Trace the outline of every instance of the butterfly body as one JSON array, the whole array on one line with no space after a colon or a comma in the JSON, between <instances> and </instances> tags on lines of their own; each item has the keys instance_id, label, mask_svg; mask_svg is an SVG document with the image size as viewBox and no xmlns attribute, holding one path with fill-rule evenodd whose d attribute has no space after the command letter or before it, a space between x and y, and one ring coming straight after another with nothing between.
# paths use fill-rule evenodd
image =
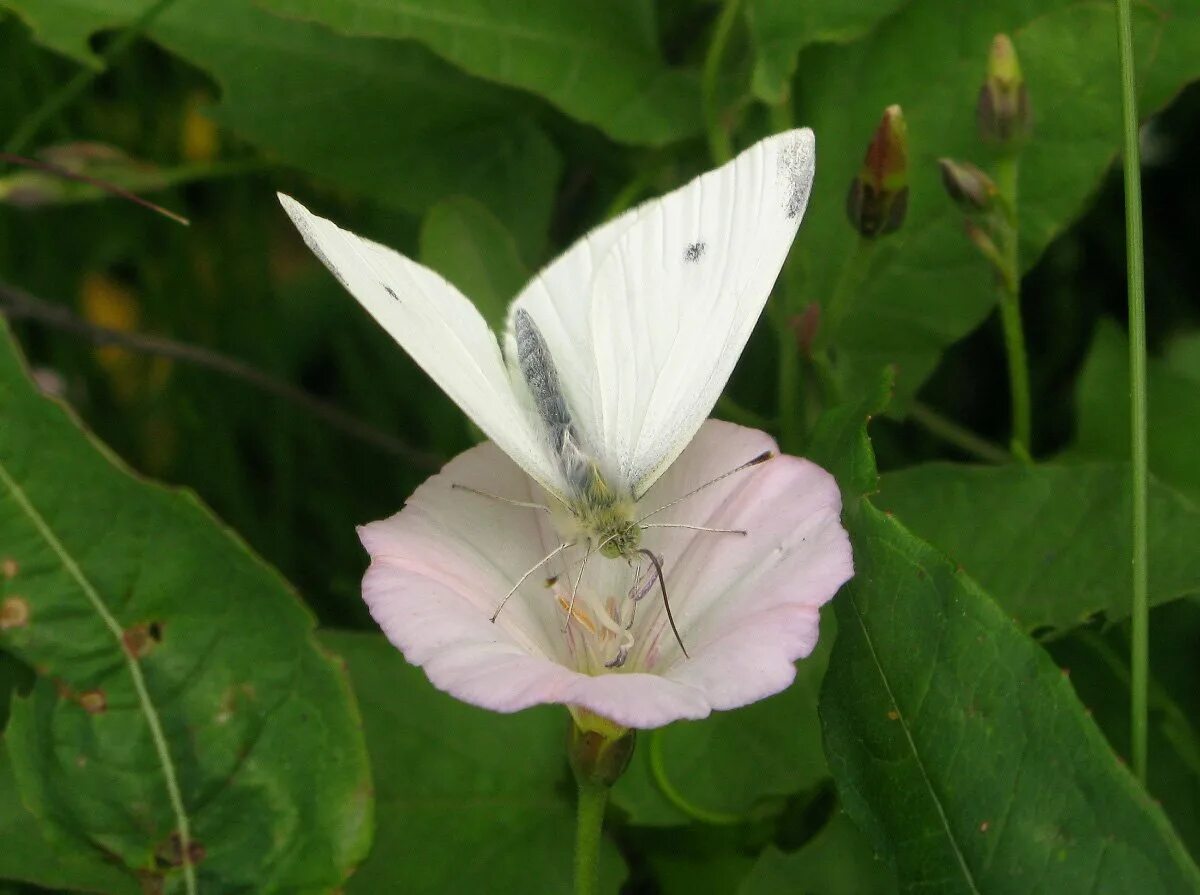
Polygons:
<instances>
[{"instance_id":1,"label":"butterfly body","mask_svg":"<svg viewBox=\"0 0 1200 895\"><path fill-rule=\"evenodd\" d=\"M621 496L611 488L594 464L591 477L584 491L568 504L570 512L581 533L585 535L602 555L609 558L632 558L641 544L642 530L634 517L635 504L631 498Z\"/></svg>"}]
</instances>

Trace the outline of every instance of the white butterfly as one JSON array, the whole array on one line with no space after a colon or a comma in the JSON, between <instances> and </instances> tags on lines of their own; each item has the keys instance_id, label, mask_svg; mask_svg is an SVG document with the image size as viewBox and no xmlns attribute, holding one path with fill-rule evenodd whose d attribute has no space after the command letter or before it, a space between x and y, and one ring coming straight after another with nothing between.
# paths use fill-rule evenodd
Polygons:
<instances>
[{"instance_id":1,"label":"white butterfly","mask_svg":"<svg viewBox=\"0 0 1200 895\"><path fill-rule=\"evenodd\" d=\"M804 128L762 139L728 163L661 198L649 201L592 231L541 272L522 291L509 310L503 350L473 303L437 273L387 248L345 231L282 194L279 199L311 249L365 308L498 446L565 507L590 547L610 557L640 554L641 520L635 518L635 504L684 449L714 405L744 347L783 264L807 204L814 171L814 137Z\"/></svg>"}]
</instances>

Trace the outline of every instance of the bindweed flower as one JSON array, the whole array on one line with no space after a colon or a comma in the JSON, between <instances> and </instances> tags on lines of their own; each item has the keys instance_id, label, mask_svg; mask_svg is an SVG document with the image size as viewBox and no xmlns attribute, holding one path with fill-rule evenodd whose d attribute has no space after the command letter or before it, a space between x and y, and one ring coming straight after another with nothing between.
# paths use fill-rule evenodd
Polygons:
<instances>
[{"instance_id":1,"label":"bindweed flower","mask_svg":"<svg viewBox=\"0 0 1200 895\"><path fill-rule=\"evenodd\" d=\"M832 476L806 460L782 455L730 476L648 519L643 543L661 562L671 610L683 644L673 635L653 565L606 559L588 563L579 582L582 547L563 550L522 584L493 623L491 619L501 598L536 563L564 542L558 511L515 506L466 489L477 489L512 500L550 505L550 497L495 446L486 442L461 454L419 488L397 515L359 529L372 560L363 582L364 599L388 638L441 689L466 702L507 713L545 702L570 706L578 722L593 715L627 728L651 728L744 705L785 689L795 677L794 661L810 654L818 639L819 609L853 573L850 543L839 521L840 495ZM775 446L763 432L708 420L684 452L637 505L643 516ZM653 527L653 523L737 530L725 534L678 527Z\"/></svg>"}]
</instances>

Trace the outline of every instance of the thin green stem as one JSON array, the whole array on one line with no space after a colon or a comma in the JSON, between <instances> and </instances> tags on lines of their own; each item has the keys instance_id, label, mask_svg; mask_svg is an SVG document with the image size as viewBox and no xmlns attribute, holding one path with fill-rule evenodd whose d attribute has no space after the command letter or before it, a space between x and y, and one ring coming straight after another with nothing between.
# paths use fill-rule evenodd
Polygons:
<instances>
[{"instance_id":1,"label":"thin green stem","mask_svg":"<svg viewBox=\"0 0 1200 895\"><path fill-rule=\"evenodd\" d=\"M722 164L732 158L733 153L729 132L722 119L717 96L717 82L721 64L733 26L739 13L740 0L726 0L715 24L713 33L705 57L702 75L702 94L710 154L715 164Z\"/></svg>"},{"instance_id":2,"label":"thin green stem","mask_svg":"<svg viewBox=\"0 0 1200 895\"><path fill-rule=\"evenodd\" d=\"M781 294L775 307L774 320L778 344L777 395L780 449L786 453L797 453L803 443L804 411L800 377L800 359L795 333L789 321L790 313L784 302L785 296Z\"/></svg>"},{"instance_id":3,"label":"thin green stem","mask_svg":"<svg viewBox=\"0 0 1200 895\"><path fill-rule=\"evenodd\" d=\"M20 154L39 132L43 126L70 104L92 81L102 69L86 67L81 69L20 122L4 147L4 151L14 154ZM101 56L105 64L109 64L121 55L161 13L165 11L175 0L156 0L109 44Z\"/></svg>"},{"instance_id":4,"label":"thin green stem","mask_svg":"<svg viewBox=\"0 0 1200 895\"><path fill-rule=\"evenodd\" d=\"M1031 399L1027 360L1020 305L1020 283L1018 193L1018 160L1016 154L1006 154L998 160L995 173L996 186L1008 213L1008 224L1001 247L1003 268L999 278L1001 316L1008 367L1012 415L1012 449L1019 459L1028 461L1031 456Z\"/></svg>"},{"instance_id":5,"label":"thin green stem","mask_svg":"<svg viewBox=\"0 0 1200 895\"><path fill-rule=\"evenodd\" d=\"M649 744L649 757L651 772L655 782L663 796L682 813L697 820L714 825L733 825L744 822L746 818L728 813L712 810L696 805L690 801L676 788L667 775L665 766L662 729L652 731Z\"/></svg>"},{"instance_id":6,"label":"thin green stem","mask_svg":"<svg viewBox=\"0 0 1200 895\"><path fill-rule=\"evenodd\" d=\"M928 406L918 401L913 401L908 409L910 419L944 441L977 458L989 463L1004 464L1012 460L1011 455L998 446L956 423Z\"/></svg>"},{"instance_id":7,"label":"thin green stem","mask_svg":"<svg viewBox=\"0 0 1200 895\"><path fill-rule=\"evenodd\" d=\"M859 235L850 254L842 268L834 288L824 308L824 312L818 336L818 345L825 347L835 343L839 331L853 302L853 297L864 280L872 262L877 245L877 240Z\"/></svg>"},{"instance_id":8,"label":"thin green stem","mask_svg":"<svg viewBox=\"0 0 1200 895\"><path fill-rule=\"evenodd\" d=\"M1137 111L1130 0L1117 0L1117 20L1122 89L1123 123L1123 147L1128 285L1128 308L1131 430L1133 569L1131 667L1132 685L1131 706L1132 758L1135 775L1144 783L1147 773L1149 634L1147 512L1148 478L1147 387L1143 245Z\"/></svg>"},{"instance_id":9,"label":"thin green stem","mask_svg":"<svg viewBox=\"0 0 1200 895\"><path fill-rule=\"evenodd\" d=\"M578 804L574 867L575 895L593 895L597 892L599 853L605 810L609 793L609 786L580 780L578 788Z\"/></svg>"}]
</instances>

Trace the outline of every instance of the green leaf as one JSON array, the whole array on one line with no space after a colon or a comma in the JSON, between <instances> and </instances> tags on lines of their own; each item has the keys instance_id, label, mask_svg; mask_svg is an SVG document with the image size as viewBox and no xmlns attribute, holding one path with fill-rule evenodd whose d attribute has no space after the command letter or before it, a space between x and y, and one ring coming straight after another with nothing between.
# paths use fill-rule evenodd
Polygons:
<instances>
[{"instance_id":1,"label":"green leaf","mask_svg":"<svg viewBox=\"0 0 1200 895\"><path fill-rule=\"evenodd\" d=\"M1151 675L1149 689L1149 745L1148 790L1161 804L1195 858L1200 855L1200 739L1195 722L1198 701L1194 681L1194 655L1200 636L1200 603L1192 598L1157 608L1151 615ZM1130 755L1130 684L1128 631L1122 627L1103 633L1086 629L1048 644L1054 659L1068 672L1079 697L1119 755Z\"/></svg>"},{"instance_id":2,"label":"green leaf","mask_svg":"<svg viewBox=\"0 0 1200 895\"><path fill-rule=\"evenodd\" d=\"M862 393L858 400L834 407L824 412L818 419L805 451L805 456L834 475L842 491L844 501L850 506L857 497L874 492L878 485L878 474L873 450L867 432L867 425L872 417L884 412L891 401L895 382L894 370L887 366L877 377L873 388Z\"/></svg>"},{"instance_id":3,"label":"green leaf","mask_svg":"<svg viewBox=\"0 0 1200 895\"><path fill-rule=\"evenodd\" d=\"M574 819L574 788L566 762L567 713L554 707L542 707L510 715L494 714L460 703L436 689L379 634L325 631L321 640L345 659L358 696L374 770L378 825L374 850L348 884L347 893L404 893L408 895L453 892L521 893L570 891ZM614 846L606 842L601 856L601 891L615 894L625 871Z\"/></svg>"},{"instance_id":4,"label":"green leaf","mask_svg":"<svg viewBox=\"0 0 1200 895\"><path fill-rule=\"evenodd\" d=\"M272 16L246 0L178 0L149 28L147 36L212 75L221 87L221 102L213 112L218 121L282 160L356 192L413 213L421 213L444 197L466 193L480 200L512 229L530 253L541 251L561 161L545 134L530 119L531 103L518 94L471 78L412 42L344 38L318 26ZM99 29L124 25L143 11L144 0L0 0L29 22L40 42L80 59L90 59L86 39Z\"/></svg>"},{"instance_id":5,"label":"green leaf","mask_svg":"<svg viewBox=\"0 0 1200 895\"><path fill-rule=\"evenodd\" d=\"M1129 499L1130 475L1126 464L1100 463L1066 466L1057 465L986 467L934 462L884 475L877 505L894 513L917 535L955 559L1023 629L1069 628L1102 611L1110 621L1129 615L1132 560ZM1149 510L1150 598L1155 605L1200 591L1200 511L1188 500L1155 480L1151 482Z\"/></svg>"},{"instance_id":6,"label":"green leaf","mask_svg":"<svg viewBox=\"0 0 1200 895\"><path fill-rule=\"evenodd\" d=\"M890 895L897 890L893 870L874 854L864 836L843 813L839 812L814 838L794 853L786 854L773 847L764 850L738 891L739 895Z\"/></svg>"},{"instance_id":7,"label":"green leaf","mask_svg":"<svg viewBox=\"0 0 1200 895\"><path fill-rule=\"evenodd\" d=\"M860 38L881 20L903 6L909 0L852 0L832 3L821 0L747 0L746 15L756 56L753 77L753 91L758 98L770 104L776 104L788 97L798 55L803 48L816 43L846 43Z\"/></svg>"},{"instance_id":8,"label":"green leaf","mask_svg":"<svg viewBox=\"0 0 1200 895\"><path fill-rule=\"evenodd\" d=\"M1200 875L1162 813L1119 762L1076 699L1069 682L1039 646L1022 633L972 580L894 520L864 502L863 512L851 520L857 575L834 601L840 626L820 702L828 757L846 810L880 851L894 859L902 892L1101 892L1176 893L1200 889Z\"/></svg>"},{"instance_id":9,"label":"green leaf","mask_svg":"<svg viewBox=\"0 0 1200 895\"><path fill-rule=\"evenodd\" d=\"M332 890L362 856L370 838L371 805L365 750L347 679L312 639L313 618L280 578L219 525L193 496L139 481L85 434L63 408L41 396L27 377L6 329L0 334L0 489L0 555L6 568L0 587L1 645L39 673L29 695L13 699L5 741L21 797L57 849L92 861L102 855L132 878L182 890L178 834L185 820L190 828L200 891L313 892Z\"/></svg>"},{"instance_id":10,"label":"green leaf","mask_svg":"<svg viewBox=\"0 0 1200 895\"><path fill-rule=\"evenodd\" d=\"M1200 348L1200 335L1182 339L1165 359L1151 359L1148 364L1149 440L1149 466L1154 475L1184 492L1194 500L1200 500L1200 467L1195 458L1197 422L1200 418ZM1076 388L1078 421L1075 440L1068 454L1071 458L1128 459L1130 451L1130 430L1128 344L1126 334L1110 321L1101 321Z\"/></svg>"},{"instance_id":11,"label":"green leaf","mask_svg":"<svg viewBox=\"0 0 1200 895\"><path fill-rule=\"evenodd\" d=\"M20 799L4 739L0 737L0 843L0 880L18 880L48 888L72 891L104 892L110 895L139 895L144 891L137 881L103 858L98 851L55 848L41 832L37 819L25 808Z\"/></svg>"},{"instance_id":12,"label":"green leaf","mask_svg":"<svg viewBox=\"0 0 1200 895\"><path fill-rule=\"evenodd\" d=\"M652 0L527 0L518 4L498 4L484 0L442 0L438 4L359 0L262 0L264 6L277 12L322 23L343 34L417 40L473 75L540 94L573 118L598 127L622 142L661 145L699 133L702 124L698 77L694 72L667 68L659 51Z\"/></svg>"},{"instance_id":13,"label":"green leaf","mask_svg":"<svg viewBox=\"0 0 1200 895\"><path fill-rule=\"evenodd\" d=\"M645 825L676 825L695 818L712 823L734 823L779 809L785 796L816 786L828 777L816 711L818 691L834 636L830 614L822 619L821 637L813 654L797 664L797 679L782 693L738 710L715 713L702 721L678 722L662 729L642 734L630 769L613 789L613 802L627 812L631 823Z\"/></svg>"},{"instance_id":14,"label":"green leaf","mask_svg":"<svg viewBox=\"0 0 1200 895\"><path fill-rule=\"evenodd\" d=\"M420 233L420 261L443 275L474 303L494 331L503 332L508 305L529 278L529 270L522 261L511 233L480 203L467 197L456 197L439 203L426 214Z\"/></svg>"},{"instance_id":15,"label":"green leaf","mask_svg":"<svg viewBox=\"0 0 1200 895\"><path fill-rule=\"evenodd\" d=\"M1120 146L1120 94L1112 3L1086 0L1012 0L969 4L956 0L918 0L882 22L866 38L846 46L816 45L803 53L795 89L802 122L815 129L820 168L792 261L799 266L805 293L795 296L794 311L813 300L828 301L853 251L855 236L845 215L846 192L884 107L894 103L902 105L910 134L910 190L907 220L898 233L880 240L867 277L850 301L836 347L848 395L871 389L880 366L897 364L897 412L929 376L944 349L977 327L997 301L992 274L962 233L961 214L943 192L935 162L940 155L975 160L987 167L989 157L976 136L975 108L991 37L998 31L1011 33L1020 56L1034 115L1034 133L1020 160L1021 259L1027 270L1047 246L1084 210ZM1191 0L1169 0L1137 6L1137 64L1143 114L1149 116L1186 83L1200 75L1200 7Z\"/></svg>"}]
</instances>

